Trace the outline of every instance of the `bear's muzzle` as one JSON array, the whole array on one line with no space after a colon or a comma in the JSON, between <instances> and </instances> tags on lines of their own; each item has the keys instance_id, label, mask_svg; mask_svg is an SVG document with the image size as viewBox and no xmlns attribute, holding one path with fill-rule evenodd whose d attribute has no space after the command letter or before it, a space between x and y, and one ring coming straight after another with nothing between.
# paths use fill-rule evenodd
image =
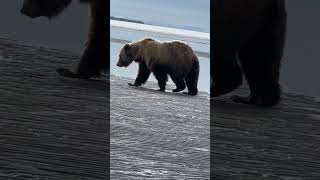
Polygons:
<instances>
[{"instance_id":1,"label":"bear's muzzle","mask_svg":"<svg viewBox=\"0 0 320 180\"><path fill-rule=\"evenodd\" d=\"M121 62L119 60L116 65L119 67L122 67L123 66Z\"/></svg>"}]
</instances>

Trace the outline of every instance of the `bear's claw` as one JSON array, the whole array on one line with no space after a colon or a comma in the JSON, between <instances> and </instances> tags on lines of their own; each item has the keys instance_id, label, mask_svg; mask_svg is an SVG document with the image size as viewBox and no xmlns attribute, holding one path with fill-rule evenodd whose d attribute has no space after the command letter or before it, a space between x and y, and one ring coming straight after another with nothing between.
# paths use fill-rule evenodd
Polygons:
<instances>
[{"instance_id":1,"label":"bear's claw","mask_svg":"<svg viewBox=\"0 0 320 180\"><path fill-rule=\"evenodd\" d=\"M59 68L55 70L57 71L56 72L60 75L65 77L76 78L77 77L75 73L74 73L68 69L63 68Z\"/></svg>"},{"instance_id":2,"label":"bear's claw","mask_svg":"<svg viewBox=\"0 0 320 180\"><path fill-rule=\"evenodd\" d=\"M137 87L141 85L138 84L133 83L135 84L132 83L128 83L129 86L132 86Z\"/></svg>"},{"instance_id":3,"label":"bear's claw","mask_svg":"<svg viewBox=\"0 0 320 180\"><path fill-rule=\"evenodd\" d=\"M183 94L185 94L193 96L197 95L197 92L183 92Z\"/></svg>"}]
</instances>

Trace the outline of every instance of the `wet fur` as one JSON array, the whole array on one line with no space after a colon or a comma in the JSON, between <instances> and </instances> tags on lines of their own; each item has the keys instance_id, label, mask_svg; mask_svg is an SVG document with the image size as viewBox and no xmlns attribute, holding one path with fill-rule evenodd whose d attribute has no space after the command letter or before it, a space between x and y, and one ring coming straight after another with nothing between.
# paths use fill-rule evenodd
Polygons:
<instances>
[{"instance_id":1,"label":"wet fur","mask_svg":"<svg viewBox=\"0 0 320 180\"><path fill-rule=\"evenodd\" d=\"M179 92L185 89L186 85L188 88L188 95L196 95L198 91L197 87L199 72L199 64L197 56L194 53L191 47L179 41L164 42L160 42L146 37L146 39L128 44L123 47L120 52L120 57L118 62L118 66L127 66L133 61L139 63L139 67L138 74L134 83L129 83L129 85L134 86L140 86L145 83L152 72L157 80L160 90L164 92L166 84L169 75L177 87L172 92Z\"/></svg>"},{"instance_id":2,"label":"wet fur","mask_svg":"<svg viewBox=\"0 0 320 180\"><path fill-rule=\"evenodd\" d=\"M286 30L286 13L284 0L246 0L245 2L236 0L224 0L222 1L214 0L212 4L213 6L213 20L212 24L213 34L212 41L213 53L211 67L211 75L213 82L211 89L211 96L214 97L228 93L234 90L242 84L242 77L244 73L250 89L250 95L247 97L234 96L232 99L236 102L266 106L272 106L278 104L280 100L281 92L279 82L280 67L284 46Z\"/></svg>"}]
</instances>

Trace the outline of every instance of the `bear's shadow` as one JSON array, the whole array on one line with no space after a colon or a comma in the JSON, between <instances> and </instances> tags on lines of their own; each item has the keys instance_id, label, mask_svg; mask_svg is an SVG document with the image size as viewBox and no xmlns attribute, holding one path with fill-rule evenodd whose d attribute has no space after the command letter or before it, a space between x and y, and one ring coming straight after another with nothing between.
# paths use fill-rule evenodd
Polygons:
<instances>
[{"instance_id":1,"label":"bear's shadow","mask_svg":"<svg viewBox=\"0 0 320 180\"><path fill-rule=\"evenodd\" d=\"M147 87L137 87L128 85L129 88L131 88L144 91L152 93L160 94L165 95L163 94L173 96L188 97L194 97L196 96L192 96L187 94L184 94L182 93L187 91L176 92L172 92L171 88L169 91L169 89L165 91L161 91L157 88Z\"/></svg>"}]
</instances>

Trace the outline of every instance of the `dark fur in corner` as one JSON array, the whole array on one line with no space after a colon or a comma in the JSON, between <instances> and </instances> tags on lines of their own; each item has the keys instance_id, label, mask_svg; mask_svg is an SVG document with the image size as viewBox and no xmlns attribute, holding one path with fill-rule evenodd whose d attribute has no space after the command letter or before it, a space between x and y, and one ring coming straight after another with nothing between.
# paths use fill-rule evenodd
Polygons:
<instances>
[{"instance_id":1,"label":"dark fur in corner","mask_svg":"<svg viewBox=\"0 0 320 180\"><path fill-rule=\"evenodd\" d=\"M234 101L242 103L253 104L264 106L272 106L278 104L280 100L281 92L279 82L280 67L284 46L286 30L286 13L284 0L247 0L243 1L235 0L213 0L212 37L213 53L211 67L211 75L213 82L211 89L211 96L214 97L228 93L232 91L242 84L242 75L244 74L249 85L250 93L249 97L241 97L237 96L233 97Z\"/></svg>"},{"instance_id":2,"label":"dark fur in corner","mask_svg":"<svg viewBox=\"0 0 320 180\"><path fill-rule=\"evenodd\" d=\"M109 71L109 59L108 55L109 49L108 44L109 33L108 35L109 30L107 22L109 17L107 6L108 1L102 0L80 0L80 2L85 3L90 3L91 15L91 19L90 30L86 47L77 68L74 72L64 68L57 69L57 71L60 75L73 78L89 78L95 76L99 76L102 71ZM72 0L24 0L24 4L21 12L26 15L33 18L44 16L50 18L54 17L60 14L70 4Z\"/></svg>"}]
</instances>

